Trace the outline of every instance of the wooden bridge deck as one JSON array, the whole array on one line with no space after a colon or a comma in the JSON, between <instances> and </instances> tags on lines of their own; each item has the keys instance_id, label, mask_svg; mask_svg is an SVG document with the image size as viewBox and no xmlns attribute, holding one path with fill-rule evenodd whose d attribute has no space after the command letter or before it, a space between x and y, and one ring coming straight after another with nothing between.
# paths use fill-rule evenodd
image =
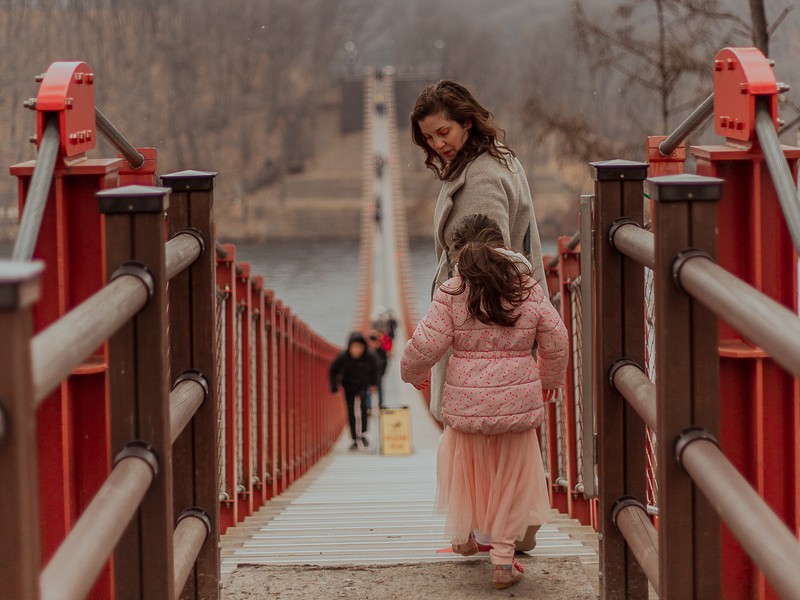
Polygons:
<instances>
[{"instance_id":1,"label":"wooden bridge deck","mask_svg":"<svg viewBox=\"0 0 800 600\"><path fill-rule=\"evenodd\" d=\"M475 560L452 554L444 532L444 516L434 513L436 454L439 433L431 421L426 408L413 389L404 390L395 382L387 381L387 392L411 406L414 454L410 456L383 456L379 453L376 417L370 417L370 447L356 451L349 450L349 434L343 435L332 452L284 493L269 502L257 513L227 532L222 539L222 565L223 579L241 565L316 565L322 567L344 565L380 565ZM598 562L596 534L592 529L554 511L552 520L541 529L532 557L577 557L596 590Z\"/></svg>"}]
</instances>

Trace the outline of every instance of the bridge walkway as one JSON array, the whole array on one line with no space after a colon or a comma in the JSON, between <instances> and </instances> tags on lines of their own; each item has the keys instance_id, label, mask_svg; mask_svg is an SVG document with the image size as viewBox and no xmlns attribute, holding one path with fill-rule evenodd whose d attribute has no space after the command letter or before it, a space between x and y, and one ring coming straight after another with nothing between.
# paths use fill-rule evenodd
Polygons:
<instances>
[{"instance_id":1,"label":"bridge walkway","mask_svg":"<svg viewBox=\"0 0 800 600\"><path fill-rule=\"evenodd\" d=\"M400 382L396 359L385 384L389 405L407 405L410 410L414 453L409 456L385 456L380 454L377 415L370 416L369 432L370 446L351 451L349 435L345 432L330 454L282 494L269 502L256 513L228 531L222 538L222 575L227 597L237 598L236 591L257 585L259 568L266 567L273 585L277 579L294 578L298 573L288 566L314 565L316 576L322 568L342 577L347 567L386 567L401 569L425 563L475 563L475 557L461 557L452 553L444 533L444 516L434 513L436 457L439 433L418 393L412 387ZM575 520L554 511L552 521L544 526L537 537L537 547L522 560L530 570L536 558L546 558L539 566L546 572L551 559L567 559L554 563L583 582L591 581L596 589L598 563L596 533ZM542 582L535 575L549 575L536 569L525 586L540 587ZM488 563L488 555L479 553L478 558ZM483 586L487 594L492 590L488 584ZM411 569L409 576L420 577Z\"/></svg>"}]
</instances>

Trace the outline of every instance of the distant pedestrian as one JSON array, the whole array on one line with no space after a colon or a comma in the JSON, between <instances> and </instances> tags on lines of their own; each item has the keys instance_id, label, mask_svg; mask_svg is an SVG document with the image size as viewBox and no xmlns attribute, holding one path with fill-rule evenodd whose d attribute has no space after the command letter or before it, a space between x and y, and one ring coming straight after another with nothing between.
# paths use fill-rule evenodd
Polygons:
<instances>
[{"instance_id":1,"label":"distant pedestrian","mask_svg":"<svg viewBox=\"0 0 800 600\"><path fill-rule=\"evenodd\" d=\"M350 430L352 441L351 449L357 449L359 438L364 446L368 446L368 441L365 435L368 423L368 388L376 387L379 381L379 368L374 354L368 351L367 343L363 335L358 332L353 332L350 336L346 350L337 355L330 367L329 372L330 388L333 393L337 393L340 385L344 390ZM356 427L355 408L355 400L357 396L360 400L361 425L360 434Z\"/></svg>"},{"instance_id":2,"label":"distant pedestrian","mask_svg":"<svg viewBox=\"0 0 800 600\"><path fill-rule=\"evenodd\" d=\"M438 452L437 481L437 507L447 513L446 532L451 536L453 551L468 556L478 552L476 534L491 539L490 557L494 565L493 588L506 588L522 580L522 567L514 561L515 542L524 538L529 525L540 525L549 518L550 508L542 458L535 429L544 420L543 390L562 387L568 358L568 336L560 317L531 273L530 263L521 255L505 248L502 231L495 221L483 215L468 215L458 223L452 237L454 276L438 287L427 313L408 342L401 360L401 377L422 390L430 385L431 367L452 347L441 403L441 419L446 426ZM530 350L538 343L538 362Z\"/></svg>"},{"instance_id":3,"label":"distant pedestrian","mask_svg":"<svg viewBox=\"0 0 800 600\"><path fill-rule=\"evenodd\" d=\"M369 332L368 336L370 351L374 353L377 359L379 374L377 389L378 404L380 409L384 407L384 398L382 385L382 381L388 365L388 352L381 346L382 334L378 331L374 329Z\"/></svg>"}]
</instances>

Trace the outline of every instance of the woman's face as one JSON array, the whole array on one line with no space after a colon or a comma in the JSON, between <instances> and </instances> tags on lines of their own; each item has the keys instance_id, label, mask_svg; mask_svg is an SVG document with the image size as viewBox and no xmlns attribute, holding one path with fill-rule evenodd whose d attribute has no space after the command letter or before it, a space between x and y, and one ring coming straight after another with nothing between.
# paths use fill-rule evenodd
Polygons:
<instances>
[{"instance_id":1,"label":"woman's face","mask_svg":"<svg viewBox=\"0 0 800 600\"><path fill-rule=\"evenodd\" d=\"M419 120L418 124L423 135L430 147L438 154L448 162L452 160L463 146L467 139L472 124L468 122L465 127L447 118L444 114L440 112L425 117Z\"/></svg>"}]
</instances>

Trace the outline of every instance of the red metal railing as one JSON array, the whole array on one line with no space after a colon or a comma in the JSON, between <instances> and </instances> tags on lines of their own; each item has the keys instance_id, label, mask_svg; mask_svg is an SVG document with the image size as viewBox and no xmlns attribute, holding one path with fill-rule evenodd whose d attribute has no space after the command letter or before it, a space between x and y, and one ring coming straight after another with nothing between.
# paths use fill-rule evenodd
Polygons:
<instances>
[{"instance_id":1,"label":"red metal railing","mask_svg":"<svg viewBox=\"0 0 800 600\"><path fill-rule=\"evenodd\" d=\"M227 244L217 247L217 290L218 372L222 374L219 399L220 411L220 533L253 513L268 500L286 489L329 451L344 426L343 404L330 392L327 380L328 367L340 349L315 333L265 286L262 277L252 276L248 263L237 263L235 246Z\"/></svg>"},{"instance_id":2,"label":"red metal railing","mask_svg":"<svg viewBox=\"0 0 800 600\"><path fill-rule=\"evenodd\" d=\"M800 149L778 146L775 130L777 85L768 61L753 49L725 49L715 60L715 93L687 120L695 125L707 118L713 101L717 131L732 141L726 146L692 147L698 173L724 178L722 202L707 211L700 202L720 180L657 178L682 173L687 150L678 144L692 127L682 124L682 134L670 136L669 155L661 155L665 136L648 138L648 164L611 161L594 164L597 182L591 210L582 211L582 240L592 239L592 270L583 263L580 280L600 294L590 303L583 302L583 316L600 322L582 330L583 348L603 355L587 362L572 348L581 373L567 378L565 397L550 407L542 435L555 506L578 517L568 495L589 481L570 465L577 456L578 423L584 422L584 441L597 430L600 492L596 525L602 532L601 570L604 593L644 598L648 590L625 549L627 544L662 597L797 598L796 555L790 534L800 535L800 431L797 424L797 381L793 376L794 350L738 320L733 307L720 311L720 289L739 289L756 320L768 328L773 319L768 297L797 315L797 255L791 239L798 237L796 180ZM593 391L602 397L596 422L570 417L569 384L593 369L598 380ZM697 245L716 255L722 269L701 268L696 255L691 253L679 263L699 265L679 275L655 260L661 238L661 260L670 261L678 250ZM549 261L552 285L566 321L572 317L563 299L568 276L562 237L558 256ZM718 322L691 304L695 320L683 322L687 294L666 290L678 281L725 321ZM707 440L718 435L724 455L686 432L691 425L707 428ZM649 166L652 192L662 199L661 207L642 200L642 183ZM743 504L769 537L755 534L740 514ZM684 328L692 334L694 346L674 346ZM640 269L620 262L623 254L641 263ZM647 513L662 531L660 536L642 517ZM617 361L609 375L609 363L623 356L639 365ZM595 399L584 396L583 410L594 407ZM795 326L796 318L784 321L783 330ZM575 448L568 429L576 423ZM675 462L675 439L682 440ZM702 236L716 230L718 221L719 237ZM636 230L630 218L645 228Z\"/></svg>"},{"instance_id":3,"label":"red metal railing","mask_svg":"<svg viewBox=\"0 0 800 600\"><path fill-rule=\"evenodd\" d=\"M0 587L13 598L113 598L117 589L141 598L210 598L219 596L219 534L295 481L330 448L344 425L344 406L328 392L327 370L337 348L313 332L266 288L263 280L235 261L235 248L217 246L213 232L213 173L186 171L160 177L166 187L156 187L156 150L125 145L124 157L145 158L138 170L124 164L123 158L93 159L84 157L96 138L93 96L94 75L85 63L55 63L41 81L39 100L28 104L37 110L41 143L57 156L43 171L36 161L15 165L25 237L19 251L44 261L45 272L21 255L18 262L0 264L0 319L4 324L2 380L0 388L0 472L8 499L0 545ZM45 125L58 134L54 144L43 132ZM103 116L102 131L114 129Z\"/></svg>"}]
</instances>

